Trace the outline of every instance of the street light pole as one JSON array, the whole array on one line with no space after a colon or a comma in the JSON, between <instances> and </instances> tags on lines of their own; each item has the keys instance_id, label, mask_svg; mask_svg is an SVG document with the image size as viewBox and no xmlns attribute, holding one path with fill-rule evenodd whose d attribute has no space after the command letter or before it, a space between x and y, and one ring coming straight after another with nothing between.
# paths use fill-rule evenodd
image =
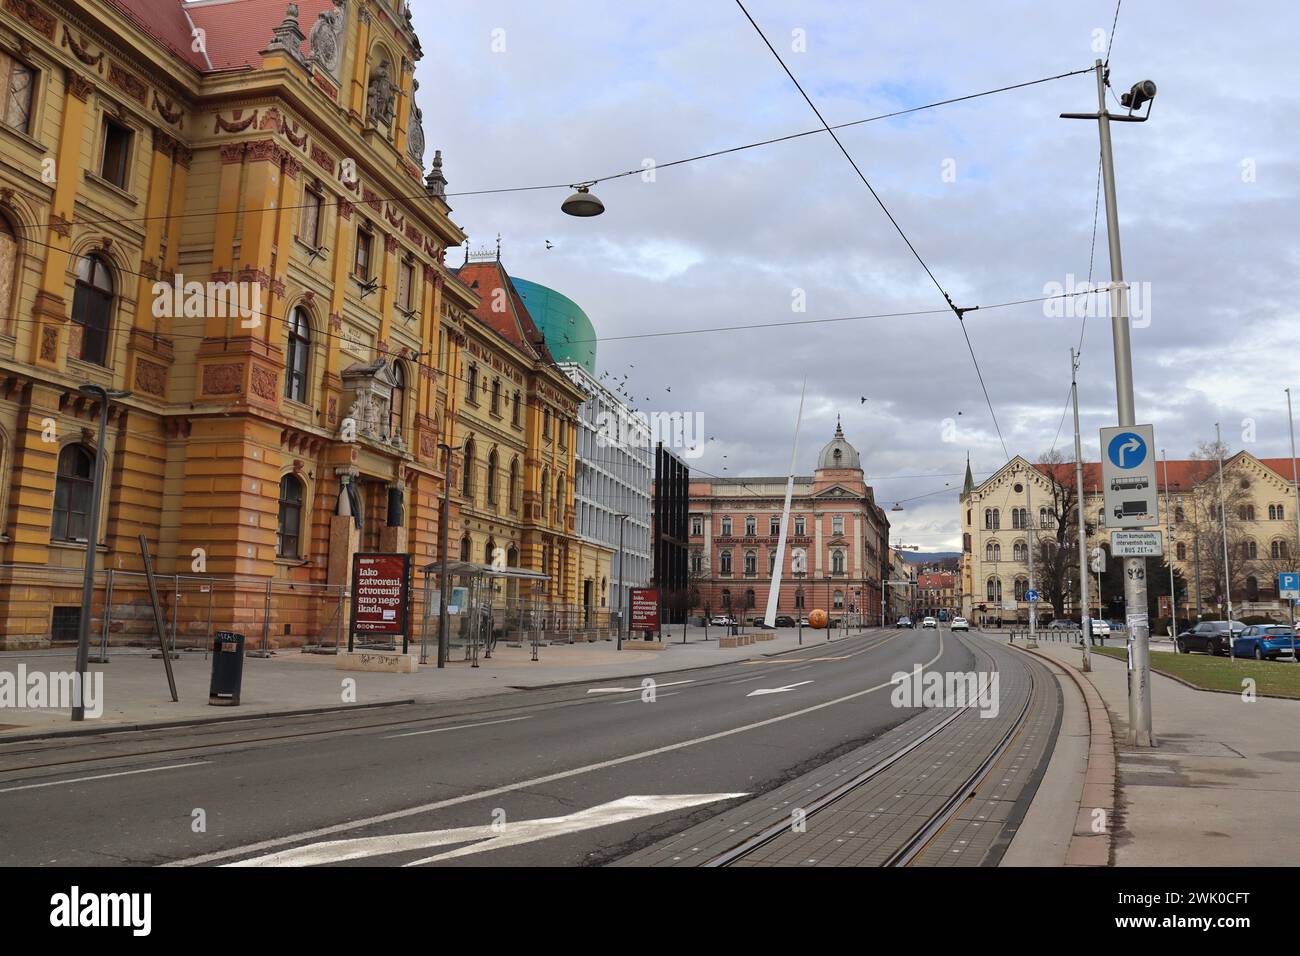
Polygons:
<instances>
[{"instance_id":1,"label":"street light pole","mask_svg":"<svg viewBox=\"0 0 1300 956\"><path fill-rule=\"evenodd\" d=\"M1233 608L1231 594L1229 556L1228 541L1226 531L1227 521L1224 494L1223 467L1223 450L1219 423L1216 423L1216 449L1219 461L1218 476L1220 521L1224 566L1224 581L1230 655L1233 644L1233 634L1232 630Z\"/></svg>"},{"instance_id":2,"label":"street light pole","mask_svg":"<svg viewBox=\"0 0 1300 956\"><path fill-rule=\"evenodd\" d=\"M444 489L440 520L439 545L440 557L439 620L439 629L437 659L437 668L445 668L449 652L448 575L448 550L450 499L453 453L460 450L462 446L451 446L447 443L440 442L437 447L446 453L446 464L444 470Z\"/></svg>"},{"instance_id":3,"label":"street light pole","mask_svg":"<svg viewBox=\"0 0 1300 956\"><path fill-rule=\"evenodd\" d=\"M623 578L624 556L624 530L625 522L630 516L626 514L614 514L619 521L619 536L618 609L618 621L617 650L622 650L623 642L623 620L624 614L623 610L624 592Z\"/></svg>"},{"instance_id":4,"label":"street light pole","mask_svg":"<svg viewBox=\"0 0 1300 956\"><path fill-rule=\"evenodd\" d=\"M1091 669L1091 657L1090 650L1092 635L1087 554L1086 528L1084 508L1084 489L1077 381L1078 356L1072 347L1071 352L1072 378L1072 394L1074 425L1074 446L1079 560L1081 601L1082 657L1082 670L1088 673Z\"/></svg>"},{"instance_id":5,"label":"street light pole","mask_svg":"<svg viewBox=\"0 0 1300 956\"><path fill-rule=\"evenodd\" d=\"M1169 635L1171 640L1176 642L1177 636L1177 624L1175 582L1173 562L1174 558L1174 531L1175 525L1169 489L1169 469L1167 449L1162 449L1165 467L1165 499L1167 538L1166 558L1169 569L1170 598L1171 614Z\"/></svg>"},{"instance_id":6,"label":"street light pole","mask_svg":"<svg viewBox=\"0 0 1300 956\"><path fill-rule=\"evenodd\" d=\"M129 397L130 391L110 390L98 385L84 385L78 390L83 394L98 400L100 407L100 417L92 486L92 497L85 556L81 613L79 617L78 644L74 677L75 698L71 712L71 719L76 722L84 721L85 711L85 686L88 666L90 622L92 611L101 507L106 432L111 399ZM163 654L170 653L164 642Z\"/></svg>"},{"instance_id":7,"label":"street light pole","mask_svg":"<svg viewBox=\"0 0 1300 956\"><path fill-rule=\"evenodd\" d=\"M1118 218L1110 123L1112 119L1123 122L1141 122L1147 118L1108 114L1106 106L1106 70L1102 59L1095 60L1098 107L1096 114L1061 114L1064 119L1096 119L1098 124L1107 219L1112 301L1111 313L1118 419L1119 426L1132 426L1136 424L1127 288L1124 280ZM1147 611L1147 589L1144 558L1125 558L1125 591L1126 617L1130 624L1131 670L1129 686L1129 743L1136 746L1154 746L1156 742L1151 726L1149 625L1145 624ZM1155 84L1145 80L1124 97L1132 110L1155 95Z\"/></svg>"},{"instance_id":8,"label":"street light pole","mask_svg":"<svg viewBox=\"0 0 1300 956\"><path fill-rule=\"evenodd\" d=\"M1030 473L1026 475L1026 481L1028 532L1029 541L1028 548L1028 569L1029 577L1028 588L1032 593L1035 589L1035 573L1034 553L1036 549L1036 521L1032 501L1032 474L1034 470L1031 466ZM1030 646L1036 646L1036 601L1027 601L1028 605L1029 631L1028 641Z\"/></svg>"}]
</instances>

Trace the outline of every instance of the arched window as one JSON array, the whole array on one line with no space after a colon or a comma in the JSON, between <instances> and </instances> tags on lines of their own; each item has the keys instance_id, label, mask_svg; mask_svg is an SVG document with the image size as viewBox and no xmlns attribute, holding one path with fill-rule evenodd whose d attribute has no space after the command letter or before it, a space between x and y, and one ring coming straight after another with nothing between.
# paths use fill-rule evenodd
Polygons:
<instances>
[{"instance_id":1,"label":"arched window","mask_svg":"<svg viewBox=\"0 0 1300 956\"><path fill-rule=\"evenodd\" d=\"M1247 504L1239 507L1239 516L1242 521L1255 521L1255 510L1252 504Z\"/></svg>"},{"instance_id":2,"label":"arched window","mask_svg":"<svg viewBox=\"0 0 1300 956\"><path fill-rule=\"evenodd\" d=\"M80 333L81 341L78 356L80 360L106 366L109 332L114 300L114 287L111 273L107 264L101 257L92 254L81 258L78 263L72 312L72 320Z\"/></svg>"},{"instance_id":3,"label":"arched window","mask_svg":"<svg viewBox=\"0 0 1300 956\"><path fill-rule=\"evenodd\" d=\"M1283 540L1274 540L1271 544L1271 557L1274 559L1284 559L1289 558L1287 542Z\"/></svg>"},{"instance_id":4,"label":"arched window","mask_svg":"<svg viewBox=\"0 0 1300 956\"><path fill-rule=\"evenodd\" d=\"M845 561L844 552L840 550L834 550L831 555L832 561L832 573L837 575L845 573Z\"/></svg>"},{"instance_id":5,"label":"arched window","mask_svg":"<svg viewBox=\"0 0 1300 956\"><path fill-rule=\"evenodd\" d=\"M1176 545L1176 556L1179 561L1186 561L1186 544L1181 542Z\"/></svg>"},{"instance_id":6,"label":"arched window","mask_svg":"<svg viewBox=\"0 0 1300 956\"><path fill-rule=\"evenodd\" d=\"M518 550L513 544L507 550L507 566L512 567L518 567Z\"/></svg>"},{"instance_id":7,"label":"arched window","mask_svg":"<svg viewBox=\"0 0 1300 956\"><path fill-rule=\"evenodd\" d=\"M729 589L723 589L720 595L722 606L725 609L731 607L731 595Z\"/></svg>"},{"instance_id":8,"label":"arched window","mask_svg":"<svg viewBox=\"0 0 1300 956\"><path fill-rule=\"evenodd\" d=\"M398 440L403 437L404 414L407 397L407 380L403 364L394 360L391 369L392 376L394 383L390 405L389 432L390 439Z\"/></svg>"},{"instance_id":9,"label":"arched window","mask_svg":"<svg viewBox=\"0 0 1300 956\"><path fill-rule=\"evenodd\" d=\"M745 591L745 606L747 609L751 609L755 607L755 592L752 588Z\"/></svg>"},{"instance_id":10,"label":"arched window","mask_svg":"<svg viewBox=\"0 0 1300 956\"><path fill-rule=\"evenodd\" d=\"M557 521L561 524L565 523L566 511L565 507L566 499L566 484L565 475L557 475L556 481L555 502L555 512Z\"/></svg>"},{"instance_id":11,"label":"arched window","mask_svg":"<svg viewBox=\"0 0 1300 956\"><path fill-rule=\"evenodd\" d=\"M80 444L71 444L64 447L58 457L51 539L59 541L87 541L92 500L95 453L90 449Z\"/></svg>"},{"instance_id":12,"label":"arched window","mask_svg":"<svg viewBox=\"0 0 1300 956\"><path fill-rule=\"evenodd\" d=\"M744 556L744 572L747 576L751 576L757 574L757 559L756 552L752 550L747 550Z\"/></svg>"},{"instance_id":13,"label":"arched window","mask_svg":"<svg viewBox=\"0 0 1300 956\"><path fill-rule=\"evenodd\" d=\"M1279 503L1276 507L1276 520L1284 520L1284 514L1285 506Z\"/></svg>"},{"instance_id":14,"label":"arched window","mask_svg":"<svg viewBox=\"0 0 1300 956\"><path fill-rule=\"evenodd\" d=\"M1056 517L1054 513L1047 508L1040 508L1039 517L1040 527L1046 529L1052 529L1056 527Z\"/></svg>"},{"instance_id":15,"label":"arched window","mask_svg":"<svg viewBox=\"0 0 1300 956\"><path fill-rule=\"evenodd\" d=\"M986 544L986 556L985 560L990 561L997 561L1001 560L1001 554L1000 543L994 541Z\"/></svg>"},{"instance_id":16,"label":"arched window","mask_svg":"<svg viewBox=\"0 0 1300 956\"><path fill-rule=\"evenodd\" d=\"M992 529L996 530L1000 528L1000 509L994 508L991 514L992 521L991 525Z\"/></svg>"},{"instance_id":17,"label":"arched window","mask_svg":"<svg viewBox=\"0 0 1300 956\"><path fill-rule=\"evenodd\" d=\"M474 488L473 479L475 447L475 442L471 438L464 446L462 481L462 486L461 490L464 497L472 499Z\"/></svg>"},{"instance_id":18,"label":"arched window","mask_svg":"<svg viewBox=\"0 0 1300 956\"><path fill-rule=\"evenodd\" d=\"M1027 579L1017 577L1014 582L1015 601L1024 601L1026 593L1028 589L1028 583Z\"/></svg>"},{"instance_id":19,"label":"arched window","mask_svg":"<svg viewBox=\"0 0 1300 956\"><path fill-rule=\"evenodd\" d=\"M1256 559L1258 555L1258 546L1254 540L1243 543L1241 548L1242 552L1243 559Z\"/></svg>"},{"instance_id":20,"label":"arched window","mask_svg":"<svg viewBox=\"0 0 1300 956\"><path fill-rule=\"evenodd\" d=\"M276 552L278 557L289 558L301 558L300 541L304 491L303 484L295 475L287 474L281 479L279 493L279 509Z\"/></svg>"},{"instance_id":21,"label":"arched window","mask_svg":"<svg viewBox=\"0 0 1300 956\"><path fill-rule=\"evenodd\" d=\"M987 600L991 602L1002 602L1002 586L1000 578L990 577L987 582L986 587Z\"/></svg>"},{"instance_id":22,"label":"arched window","mask_svg":"<svg viewBox=\"0 0 1300 956\"><path fill-rule=\"evenodd\" d=\"M549 504L551 485L549 470L544 470L542 475L541 484L541 500L540 505L542 519L548 518L549 510Z\"/></svg>"},{"instance_id":23,"label":"arched window","mask_svg":"<svg viewBox=\"0 0 1300 956\"><path fill-rule=\"evenodd\" d=\"M492 564L496 547L495 540L491 538L489 538L485 545L483 564L490 565Z\"/></svg>"},{"instance_id":24,"label":"arched window","mask_svg":"<svg viewBox=\"0 0 1300 956\"><path fill-rule=\"evenodd\" d=\"M509 477L508 500L510 509L514 511L518 511L518 504L519 470L518 459L512 459L510 467Z\"/></svg>"},{"instance_id":25,"label":"arched window","mask_svg":"<svg viewBox=\"0 0 1300 956\"><path fill-rule=\"evenodd\" d=\"M730 550L723 550L720 554L720 573L723 575L730 575L732 572L732 554Z\"/></svg>"},{"instance_id":26,"label":"arched window","mask_svg":"<svg viewBox=\"0 0 1300 956\"><path fill-rule=\"evenodd\" d=\"M1259 586L1258 579L1252 575L1246 578L1246 600L1252 602L1259 601Z\"/></svg>"},{"instance_id":27,"label":"arched window","mask_svg":"<svg viewBox=\"0 0 1300 956\"><path fill-rule=\"evenodd\" d=\"M805 598L804 591L801 586L795 593L795 608L801 610L805 607Z\"/></svg>"},{"instance_id":28,"label":"arched window","mask_svg":"<svg viewBox=\"0 0 1300 956\"><path fill-rule=\"evenodd\" d=\"M1026 543L1022 541L1016 541L1013 546L1013 560L1017 562L1027 562L1028 558L1028 549Z\"/></svg>"},{"instance_id":29,"label":"arched window","mask_svg":"<svg viewBox=\"0 0 1300 956\"><path fill-rule=\"evenodd\" d=\"M288 335L286 361L285 397L304 404L307 400L308 372L308 363L310 351L310 326L307 313L302 307L295 307L290 315L288 325Z\"/></svg>"},{"instance_id":30,"label":"arched window","mask_svg":"<svg viewBox=\"0 0 1300 956\"><path fill-rule=\"evenodd\" d=\"M0 328L7 329L10 321L15 288L18 283L18 248L14 230L6 218L0 215Z\"/></svg>"},{"instance_id":31,"label":"arched window","mask_svg":"<svg viewBox=\"0 0 1300 956\"><path fill-rule=\"evenodd\" d=\"M1183 523L1185 520L1185 513L1182 506L1178 505L1175 509L1175 523Z\"/></svg>"},{"instance_id":32,"label":"arched window","mask_svg":"<svg viewBox=\"0 0 1300 956\"><path fill-rule=\"evenodd\" d=\"M495 505L497 502L497 494L496 489L497 477L498 457L497 450L493 448L488 457L485 483L486 499L489 504Z\"/></svg>"},{"instance_id":33,"label":"arched window","mask_svg":"<svg viewBox=\"0 0 1300 956\"><path fill-rule=\"evenodd\" d=\"M756 519L752 516L747 516L745 519L745 534L748 536L754 536L756 533Z\"/></svg>"},{"instance_id":34,"label":"arched window","mask_svg":"<svg viewBox=\"0 0 1300 956\"><path fill-rule=\"evenodd\" d=\"M971 543L972 541L970 533L963 533L963 553L971 553Z\"/></svg>"},{"instance_id":35,"label":"arched window","mask_svg":"<svg viewBox=\"0 0 1300 956\"><path fill-rule=\"evenodd\" d=\"M1018 529L1026 527L1025 514L1025 509L1019 508L1012 508L1012 525L1013 529Z\"/></svg>"},{"instance_id":36,"label":"arched window","mask_svg":"<svg viewBox=\"0 0 1300 956\"><path fill-rule=\"evenodd\" d=\"M467 562L471 560L471 553L472 543L469 534L462 537L460 548L460 560Z\"/></svg>"}]
</instances>

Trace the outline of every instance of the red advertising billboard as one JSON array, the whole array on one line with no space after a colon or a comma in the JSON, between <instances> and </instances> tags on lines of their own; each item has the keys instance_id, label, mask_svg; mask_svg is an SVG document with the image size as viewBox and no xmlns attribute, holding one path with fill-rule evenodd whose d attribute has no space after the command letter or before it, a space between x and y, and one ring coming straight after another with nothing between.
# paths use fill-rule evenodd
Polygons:
<instances>
[{"instance_id":1,"label":"red advertising billboard","mask_svg":"<svg viewBox=\"0 0 1300 956\"><path fill-rule=\"evenodd\" d=\"M659 624L659 611L658 590L654 588L633 588L630 592L630 606L629 629L634 631L639 630L658 630Z\"/></svg>"},{"instance_id":2,"label":"red advertising billboard","mask_svg":"<svg viewBox=\"0 0 1300 956\"><path fill-rule=\"evenodd\" d=\"M410 555L405 553L355 553L352 567L352 616L351 633L358 634L388 636L406 635L410 572Z\"/></svg>"}]
</instances>

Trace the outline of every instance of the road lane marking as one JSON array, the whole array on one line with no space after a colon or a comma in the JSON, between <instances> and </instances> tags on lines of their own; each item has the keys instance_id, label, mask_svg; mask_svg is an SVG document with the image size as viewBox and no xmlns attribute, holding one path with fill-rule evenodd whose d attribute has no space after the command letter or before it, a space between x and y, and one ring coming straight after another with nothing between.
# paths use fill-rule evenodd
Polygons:
<instances>
[{"instance_id":1,"label":"road lane marking","mask_svg":"<svg viewBox=\"0 0 1300 956\"><path fill-rule=\"evenodd\" d=\"M802 686L813 683L815 681L809 680L775 688L762 688L753 690L745 696L749 697L788 692Z\"/></svg>"},{"instance_id":2,"label":"road lane marking","mask_svg":"<svg viewBox=\"0 0 1300 956\"><path fill-rule=\"evenodd\" d=\"M410 867L611 825L636 819L712 803L745 797L746 793L630 796L563 816L509 822L506 826L485 825L321 842L227 864L233 867L312 866L463 843L471 845L402 864Z\"/></svg>"},{"instance_id":3,"label":"road lane marking","mask_svg":"<svg viewBox=\"0 0 1300 956\"><path fill-rule=\"evenodd\" d=\"M642 702L643 703L648 701L643 701L639 698L631 698L620 701L614 701L610 702L611 706ZM664 694L657 694L655 701L665 698L679 695L681 692L674 691Z\"/></svg>"},{"instance_id":4,"label":"road lane marking","mask_svg":"<svg viewBox=\"0 0 1300 956\"><path fill-rule=\"evenodd\" d=\"M179 769L207 764L212 762L204 760L166 766L147 768L61 780L19 786L0 789L0 794L42 788L61 785L66 785L132 775Z\"/></svg>"},{"instance_id":5,"label":"road lane marking","mask_svg":"<svg viewBox=\"0 0 1300 956\"><path fill-rule=\"evenodd\" d=\"M889 680L844 696L732 728L669 744L648 750L458 796L345 822L174 861L161 865L168 867L199 865L302 841L363 828L490 798L642 760L725 738L800 717L859 698L883 689L897 686ZM943 654L943 637L940 633L938 652L921 667L923 671L935 663Z\"/></svg>"},{"instance_id":6,"label":"road lane marking","mask_svg":"<svg viewBox=\"0 0 1300 956\"><path fill-rule=\"evenodd\" d=\"M470 724L466 724L415 731L385 736L383 739L393 739L412 736L437 733L467 729L524 720L532 719L532 715L528 715Z\"/></svg>"},{"instance_id":7,"label":"road lane marking","mask_svg":"<svg viewBox=\"0 0 1300 956\"><path fill-rule=\"evenodd\" d=\"M641 692L647 688L639 685L635 687L611 687L589 688L587 694ZM657 688L676 686L684 684L694 683L694 679L688 680L669 682L656 682L652 685Z\"/></svg>"}]
</instances>

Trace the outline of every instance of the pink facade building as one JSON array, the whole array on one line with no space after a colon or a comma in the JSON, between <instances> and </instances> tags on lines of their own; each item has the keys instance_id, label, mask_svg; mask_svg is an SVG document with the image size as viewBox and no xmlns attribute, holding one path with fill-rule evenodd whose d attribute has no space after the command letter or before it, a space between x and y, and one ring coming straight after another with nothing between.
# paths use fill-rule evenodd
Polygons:
<instances>
[{"instance_id":1,"label":"pink facade building","mask_svg":"<svg viewBox=\"0 0 1300 956\"><path fill-rule=\"evenodd\" d=\"M880 622L882 580L887 578L889 524L884 512L875 502L873 490L865 484L859 453L847 442L838 423L834 438L820 450L815 474L795 478L778 614L797 617L817 608L827 609L833 618L858 613L866 623ZM783 476L691 480L689 520L689 577L692 608L697 614L731 611L746 619L764 615L774 568L787 478Z\"/></svg>"}]
</instances>

